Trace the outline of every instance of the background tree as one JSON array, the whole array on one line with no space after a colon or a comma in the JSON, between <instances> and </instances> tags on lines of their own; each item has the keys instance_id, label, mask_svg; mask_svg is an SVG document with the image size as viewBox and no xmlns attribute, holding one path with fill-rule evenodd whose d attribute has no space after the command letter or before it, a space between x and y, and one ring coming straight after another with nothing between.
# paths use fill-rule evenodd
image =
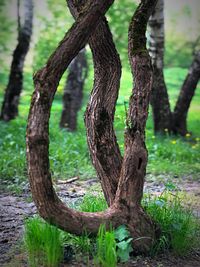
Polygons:
<instances>
[{"instance_id":1,"label":"background tree","mask_svg":"<svg viewBox=\"0 0 200 267\"><path fill-rule=\"evenodd\" d=\"M10 72L8 84L6 89L1 111L1 115L0 118L5 121L9 121L15 118L18 114L18 109L20 94L22 90L23 82L23 70L25 58L27 53L29 49L30 40L32 32L33 8L33 4L32 0L26 0L24 7L25 11L24 16L24 22L23 26L21 25L19 12L19 8L20 2L18 1L18 43L14 51L13 56Z\"/></svg>"},{"instance_id":2,"label":"background tree","mask_svg":"<svg viewBox=\"0 0 200 267\"><path fill-rule=\"evenodd\" d=\"M187 124L187 118L188 112L193 96L194 96L197 85L200 78L200 50L196 52L195 53L194 58L187 75L181 88L179 96L174 109L173 116L173 120L172 124L173 128L173 133L178 134L184 136L188 133Z\"/></svg>"},{"instance_id":3,"label":"background tree","mask_svg":"<svg viewBox=\"0 0 200 267\"><path fill-rule=\"evenodd\" d=\"M79 53L69 66L68 71L69 71L66 83L64 90L63 99L63 108L60 123L60 127L62 128L66 128L71 131L75 131L77 127L77 116L78 112L81 107L83 98L83 89L85 80L87 76L88 69L86 56L85 52L86 52L84 47Z\"/></svg>"},{"instance_id":4,"label":"background tree","mask_svg":"<svg viewBox=\"0 0 200 267\"><path fill-rule=\"evenodd\" d=\"M190 67L189 72L186 78L180 91L180 94L173 113L171 112L168 93L167 92L167 88L165 83L163 70L164 64L164 0L158 0L156 7L152 15L149 20L150 35L149 42L149 50L151 55L154 72L153 86L151 100L152 110L153 114L154 128L155 133L165 134L167 129L169 133L178 134L183 136L188 132L187 127L186 119L190 104L196 88L198 81L200 77L200 69L199 52L197 52Z\"/></svg>"},{"instance_id":5,"label":"background tree","mask_svg":"<svg viewBox=\"0 0 200 267\"><path fill-rule=\"evenodd\" d=\"M61 42L56 50L49 59L45 67L38 71L34 77L35 89L32 99L27 128L27 152L28 168L32 194L39 212L44 219L71 233L81 234L86 230L90 233L97 233L100 224L105 223L108 227L111 222L114 227L126 223L132 235L135 249L141 252L146 252L150 248L156 237L154 224L141 207L141 201L147 161L147 153L145 145L145 127L147 118L152 79L151 61L146 48L146 40L145 36L147 23L156 1L142 0L130 24L129 31L129 57L134 76L135 83L130 100L127 118L127 128L125 134L125 150L120 173L117 187L112 186L111 172L105 168L106 176L102 177L101 183L106 196L110 207L105 212L97 213L82 213L68 208L57 196L53 188L49 168L49 158L48 154L49 146L48 132L50 109L60 78L72 60L85 45L88 41L93 52L95 75L94 86L86 115L86 127L91 120L90 113L98 115L91 126L92 130L87 132L89 140L96 132L96 144L92 147L92 143L88 145L97 155L101 150L97 151L98 145L103 149L106 145L112 153L106 157L115 164L116 151L111 150L111 146L116 146L116 142L104 133L112 133L113 125L113 104L116 100L118 92L120 74L121 74L119 61L106 20L102 16L113 2L112 0L108 1L87 1L83 7L77 6L77 11L74 1L69 1L69 6L77 20ZM98 95L100 106L94 99ZM103 88L100 81L104 81ZM105 68L105 63L110 69ZM112 74L108 76L107 71ZM103 50L103 54L99 53Z\"/></svg>"},{"instance_id":6,"label":"background tree","mask_svg":"<svg viewBox=\"0 0 200 267\"><path fill-rule=\"evenodd\" d=\"M149 38L149 49L152 60L153 69L154 73L153 84L151 98L152 111L153 115L154 129L155 133L165 133L165 128L170 130L171 124L171 115L169 99L165 82L164 77L163 69L164 65L164 45L165 41L164 40L165 36L164 31L164 0L158 0L157 4L153 13L149 20L150 37Z\"/></svg>"}]
</instances>

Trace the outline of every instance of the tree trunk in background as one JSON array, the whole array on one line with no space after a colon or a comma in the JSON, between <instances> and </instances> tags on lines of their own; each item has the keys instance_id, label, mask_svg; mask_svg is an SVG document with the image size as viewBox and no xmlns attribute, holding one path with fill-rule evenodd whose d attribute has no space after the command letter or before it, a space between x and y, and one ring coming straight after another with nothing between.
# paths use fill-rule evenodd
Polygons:
<instances>
[{"instance_id":1,"label":"tree trunk in background","mask_svg":"<svg viewBox=\"0 0 200 267\"><path fill-rule=\"evenodd\" d=\"M158 0L156 7L152 15L149 20L150 37L149 46L149 51L152 59L153 69L153 86L152 90L151 101L153 117L154 129L155 133L165 134L167 128L170 133L172 124L170 106L169 99L165 82L164 77L163 69L164 61L164 0Z\"/></svg>"},{"instance_id":2,"label":"tree trunk in background","mask_svg":"<svg viewBox=\"0 0 200 267\"><path fill-rule=\"evenodd\" d=\"M176 104L174 109L173 118L173 133L175 134L179 134L183 136L184 136L188 133L187 126L187 116L191 101L194 95L196 87L200 78L200 51L198 51L195 55L194 59L192 63L187 76L184 82L182 87Z\"/></svg>"},{"instance_id":3,"label":"tree trunk in background","mask_svg":"<svg viewBox=\"0 0 200 267\"><path fill-rule=\"evenodd\" d=\"M25 16L23 28L18 25L18 43L15 50L14 49L13 58L10 71L9 80L5 93L4 100L2 105L1 116L0 118L5 121L9 121L15 118L18 114L18 109L20 94L22 90L23 82L23 70L25 58L27 53L29 49L30 40L32 32L33 9L33 4L32 0L25 0L25 6L24 4L25 13L24 18ZM19 14L18 16L18 22L19 20Z\"/></svg>"},{"instance_id":4,"label":"tree trunk in background","mask_svg":"<svg viewBox=\"0 0 200 267\"><path fill-rule=\"evenodd\" d=\"M29 176L32 194L40 215L46 220L60 228L74 234L80 235L86 232L96 234L100 226L103 222L109 228L111 223L114 228L123 224L127 225L133 238L134 251L145 253L150 249L156 238L156 232L155 225L141 207L141 200L143 192L143 187L147 161L147 153L145 145L145 127L148 114L149 99L151 90L152 80L152 74L151 61L146 48L146 40L145 36L148 19L157 1L155 0L142 0L133 17L129 29L129 57L134 77L134 87L130 99L128 116L127 121L127 129L125 133L125 150L116 195L114 200L109 208L105 212L89 213L85 213L70 209L58 198L53 187L49 165L49 121L51 105L60 79L69 64L72 60L85 45L89 40L90 35L94 34L93 38L101 38L101 35L95 35L95 27L105 23L106 19L102 16L113 2L113 0L91 0L86 2L72 27L68 32L55 51L50 57L45 67L38 71L34 78L35 90L32 97L27 129L27 159ZM102 137L101 134L104 133L102 121L108 124L113 123L114 116L109 114L105 109L98 111L99 107L95 101L95 104L89 105L89 111L93 114L99 114L92 125L91 137L93 135L94 129L98 130L97 136L101 142L105 141L114 144L115 140L108 141L106 136ZM116 95L116 85L113 92L111 86L107 87L108 80L106 77L105 82L106 90L110 88L110 95L106 92L111 98L111 104L113 104L113 93ZM104 88L100 83L94 83L94 91L101 96ZM109 55L110 50L106 50L102 57L101 65ZM96 144L91 143L90 146L94 148L94 153L101 153ZM109 134L110 126L106 128L105 134ZM98 44L95 51L98 56ZM100 101L109 101L101 97ZM95 39L89 41L91 46ZM95 127L97 122L99 122L99 127ZM110 179L106 175L103 179ZM112 119L111 123L106 121ZM114 82L112 75L111 82ZM109 159L110 155L105 154ZM100 148L103 144L99 143ZM101 50L102 43L99 49ZM102 102L100 106L104 105Z\"/></svg>"},{"instance_id":5,"label":"tree trunk in background","mask_svg":"<svg viewBox=\"0 0 200 267\"><path fill-rule=\"evenodd\" d=\"M62 128L66 128L70 131L75 131L77 127L77 118L78 112L81 107L83 96L83 90L85 79L87 78L87 74L88 70L87 61L85 53L85 47L84 49L79 52L79 53L71 63L69 66L69 71L63 96L63 109L60 122L60 127Z\"/></svg>"},{"instance_id":6,"label":"tree trunk in background","mask_svg":"<svg viewBox=\"0 0 200 267\"><path fill-rule=\"evenodd\" d=\"M82 102L83 96L83 89L85 80L87 76L88 69L86 56L85 52L85 48L84 48L71 63L69 67L69 71L63 96L63 109L61 117L60 126L62 128L66 128L70 131L75 131L77 127L77 119L78 111L80 110Z\"/></svg>"},{"instance_id":7,"label":"tree trunk in background","mask_svg":"<svg viewBox=\"0 0 200 267\"><path fill-rule=\"evenodd\" d=\"M152 60L154 76L153 77L153 86L151 100L153 116L154 130L155 134L165 134L166 132L170 133L177 134L184 136L188 132L187 127L187 115L191 101L195 91L200 75L200 52L197 52L195 57L190 68L187 76L181 89L180 94L173 113L170 110L169 99L163 73L164 57L164 0L158 0L156 7L152 15L149 20L150 35L149 48L150 53Z\"/></svg>"}]
</instances>

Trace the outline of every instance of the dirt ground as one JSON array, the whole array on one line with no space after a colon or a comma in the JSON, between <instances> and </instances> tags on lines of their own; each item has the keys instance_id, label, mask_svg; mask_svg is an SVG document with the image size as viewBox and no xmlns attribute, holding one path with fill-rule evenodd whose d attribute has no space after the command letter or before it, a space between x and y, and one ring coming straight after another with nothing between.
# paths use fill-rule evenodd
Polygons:
<instances>
[{"instance_id":1,"label":"dirt ground","mask_svg":"<svg viewBox=\"0 0 200 267\"><path fill-rule=\"evenodd\" d=\"M0 192L0 267L18 266L21 267L28 266L26 260L23 255L20 254L20 246L23 234L23 227L24 219L31 216L36 213L36 208L31 199L31 195L28 186L27 186L21 195L15 195L10 193ZM196 251L186 257L178 258L170 254L162 255L153 259L146 257L139 257L132 259L127 263L119 266L155 267L200 267L200 251ZM55 186L60 197L67 203L76 201L84 196L85 192L92 186L98 183L96 179L91 179L87 181L81 181L77 180L70 183L60 183L55 185ZM190 200L195 214L200 215L200 182L191 180L188 177L180 181L177 178L176 183L179 189L184 190L188 196L188 200ZM160 179L153 179L149 174L148 181L145 185L145 192L149 192L153 194L158 194L164 190L164 182ZM87 266L74 260L67 265L62 266ZM92 264L88 266L92 266Z\"/></svg>"}]
</instances>

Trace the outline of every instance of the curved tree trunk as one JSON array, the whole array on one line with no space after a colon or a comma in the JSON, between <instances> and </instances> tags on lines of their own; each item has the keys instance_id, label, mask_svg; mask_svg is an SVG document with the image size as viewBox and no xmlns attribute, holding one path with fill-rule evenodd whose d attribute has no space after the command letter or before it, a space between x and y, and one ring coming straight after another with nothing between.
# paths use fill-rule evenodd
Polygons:
<instances>
[{"instance_id":1,"label":"curved tree trunk","mask_svg":"<svg viewBox=\"0 0 200 267\"><path fill-rule=\"evenodd\" d=\"M24 5L25 11L25 18L23 27L18 26L18 43L15 50L13 54L13 58L11 66L9 80L5 93L4 100L2 106L1 114L0 118L5 121L9 121L15 118L18 114L18 109L20 94L22 90L23 82L23 70L25 58L28 51L32 32L33 9L33 4L32 0L26 0ZM19 16L18 19L19 22Z\"/></svg>"},{"instance_id":2,"label":"curved tree trunk","mask_svg":"<svg viewBox=\"0 0 200 267\"><path fill-rule=\"evenodd\" d=\"M133 241L134 249L145 253L152 245L156 237L155 226L151 219L146 215L141 207L141 202L147 159L147 154L145 146L144 133L148 111L149 99L152 81L152 74L150 58L146 49L146 40L145 35L147 22L151 12L157 0L142 0L136 12L130 25L129 34L129 56L134 75L135 84L132 95L130 99L130 107L127 120L127 130L125 134L125 153L118 186L115 199L111 206L105 212L91 213L83 213L70 209L63 203L58 198L53 188L49 166L49 159L48 155L49 141L48 133L50 110L54 95L60 79L63 73L71 61L77 54L79 50L83 48L88 40L90 35L94 33L91 39L95 40L95 28L98 24L97 31L101 24L105 24L105 20L102 16L113 2L112 0L91 0L86 3L78 16L76 21L56 50L49 59L46 66L37 73L34 78L35 86L35 90L32 99L27 128L27 154L28 168L32 194L40 215L48 221L69 232L80 235L86 231L90 233L97 233L101 223L105 223L109 227L110 223L115 227L122 224L127 224L133 237ZM109 114L102 103L103 108L94 123L90 125L97 130L97 138L100 138L99 134L102 130L101 120L107 122L104 118L110 119ZM92 114L100 108L95 101L95 105L89 105L87 109ZM95 143L89 143L94 154L98 152ZM109 49L102 54L103 62L109 55ZM102 92L97 90L97 79L94 85L94 91L101 96ZM104 92L109 96L117 93L110 87L110 93ZM96 51L97 55L102 43ZM101 91L105 89L99 84ZM103 97L99 101L107 101ZM92 129L91 137L95 130ZM99 121L99 127L95 126ZM109 81L106 77L105 82ZM99 143L100 148L103 144Z\"/></svg>"},{"instance_id":3,"label":"curved tree trunk","mask_svg":"<svg viewBox=\"0 0 200 267\"><path fill-rule=\"evenodd\" d=\"M111 205L114 200L116 192L121 169L122 159L113 126L114 115L116 102L118 97L118 93L120 84L121 70L121 63L113 41L112 36L105 18L103 18L99 23L93 35L89 40L89 44L92 51L94 64L94 84L90 99L85 116L85 122L87 133L87 139L91 157L99 179L101 183L105 197L109 206ZM76 0L68 0L68 5L72 14L76 18L81 10L81 7Z\"/></svg>"},{"instance_id":4,"label":"curved tree trunk","mask_svg":"<svg viewBox=\"0 0 200 267\"><path fill-rule=\"evenodd\" d=\"M153 83L151 99L154 127L154 133L165 134L167 128L170 133L171 132L172 120L170 108L169 99L163 73L164 57L164 0L158 0L157 4L153 13L149 20L150 37L149 44L149 51L152 59L153 69Z\"/></svg>"},{"instance_id":5,"label":"curved tree trunk","mask_svg":"<svg viewBox=\"0 0 200 267\"><path fill-rule=\"evenodd\" d=\"M187 116L191 101L194 95L196 87L200 78L200 51L198 51L195 55L194 59L192 63L187 76L184 82L182 87L176 104L175 107L173 115L173 133L175 134L179 134L183 136L184 136L188 133L187 126Z\"/></svg>"},{"instance_id":6,"label":"curved tree trunk","mask_svg":"<svg viewBox=\"0 0 200 267\"><path fill-rule=\"evenodd\" d=\"M85 48L81 50L74 60L71 63L69 67L69 72L64 90L63 99L63 109L61 117L60 126L62 128L66 128L70 131L75 131L77 127L77 116L82 104L83 92L84 83L87 76L87 71L88 66L87 65L87 61L85 52Z\"/></svg>"}]
</instances>

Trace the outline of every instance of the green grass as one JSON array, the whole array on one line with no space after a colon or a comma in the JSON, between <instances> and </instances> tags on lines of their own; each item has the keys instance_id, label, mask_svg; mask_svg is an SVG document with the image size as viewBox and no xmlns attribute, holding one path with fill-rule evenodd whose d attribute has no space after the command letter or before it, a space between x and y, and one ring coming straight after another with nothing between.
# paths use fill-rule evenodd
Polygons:
<instances>
[{"instance_id":1,"label":"green grass","mask_svg":"<svg viewBox=\"0 0 200 267\"><path fill-rule=\"evenodd\" d=\"M97 237L97 252L95 258L95 264L96 262L97 266L108 267L113 267L117 266L117 257L116 248L115 234L113 230L111 229L110 231L106 231L106 228L104 224L103 224L99 227L99 231Z\"/></svg>"},{"instance_id":2,"label":"green grass","mask_svg":"<svg viewBox=\"0 0 200 267\"><path fill-rule=\"evenodd\" d=\"M190 175L197 179L200 171L200 138L200 124L199 113L200 85L197 89L190 108L188 119L188 129L193 132L193 136L185 138L173 137L169 136L165 138L154 136L152 122L152 116L150 111L146 129L146 141L149 152L149 159L147 171L155 175L164 173L181 176ZM86 83L84 102L83 108L79 114L78 123L78 131L75 133L70 133L59 128L59 123L62 107L62 90L63 80L59 88L58 93L56 94L51 113L50 124L50 166L53 179L66 179L69 177L78 176L82 179L86 179L97 175L91 163L85 133L85 129L83 119L86 102L88 98L88 93L92 86L92 74L90 73ZM0 122L0 178L3 184L10 190L18 190L27 180L27 176L25 150L25 133L31 93L33 89L31 73L25 73L24 89L21 99L19 117L15 120L8 123ZM121 151L123 152L123 136L125 124L125 110L128 106L128 100L132 86L132 81L131 74L124 69L121 83L121 87L119 97L116 108L115 125L116 132ZM170 68L165 70L165 75L172 107L174 105L181 85L188 70L179 68ZM3 89L5 88L7 77L5 73L0 73L0 99L2 102L3 94Z\"/></svg>"},{"instance_id":3,"label":"green grass","mask_svg":"<svg viewBox=\"0 0 200 267\"><path fill-rule=\"evenodd\" d=\"M83 236L76 236L62 231L48 224L38 217L27 219L25 224L24 245L28 255L29 265L33 267L40 266L47 266L51 267L58 266L63 259L65 245L72 247L78 261L90 264L92 259L97 266L110 267L118 266L116 261L127 262L131 252L135 250L131 245L132 238L128 230L124 224L114 230L110 226L110 230L106 230L105 225L100 226L97 238L89 236L86 232ZM143 207L160 227L161 231L161 235L150 251L150 255L154 255L162 252L171 251L177 255L184 255L199 247L200 229L200 222L198 218L194 216L191 209L184 207L184 202L185 196L173 190L177 188L172 184L167 184L163 193L159 196L154 196L146 195L143 200ZM94 194L90 193L85 195L81 203L75 209L87 212L96 212L104 210L108 207L102 193Z\"/></svg>"},{"instance_id":4,"label":"green grass","mask_svg":"<svg viewBox=\"0 0 200 267\"><path fill-rule=\"evenodd\" d=\"M92 212L103 211L108 207L104 197L103 194L99 193L95 194L89 193L85 195L79 207L77 208L81 211L86 212Z\"/></svg>"},{"instance_id":5,"label":"green grass","mask_svg":"<svg viewBox=\"0 0 200 267\"><path fill-rule=\"evenodd\" d=\"M175 254L180 255L184 255L190 253L192 249L199 248L200 228L200 223L199 219L194 216L191 209L183 206L184 201L180 197L178 193L173 193L168 190L166 190L159 196L154 197L150 196L146 196L143 200L144 207L147 212L161 228L161 234L160 238L153 247L151 252L153 255L167 250L171 250Z\"/></svg>"},{"instance_id":6,"label":"green grass","mask_svg":"<svg viewBox=\"0 0 200 267\"><path fill-rule=\"evenodd\" d=\"M53 267L57 267L63 258L63 244L62 240L61 231L57 228L46 223L36 216L35 218L28 219L25 223L25 227L24 242L25 246L28 256L29 266L33 267L44 266Z\"/></svg>"}]
</instances>

